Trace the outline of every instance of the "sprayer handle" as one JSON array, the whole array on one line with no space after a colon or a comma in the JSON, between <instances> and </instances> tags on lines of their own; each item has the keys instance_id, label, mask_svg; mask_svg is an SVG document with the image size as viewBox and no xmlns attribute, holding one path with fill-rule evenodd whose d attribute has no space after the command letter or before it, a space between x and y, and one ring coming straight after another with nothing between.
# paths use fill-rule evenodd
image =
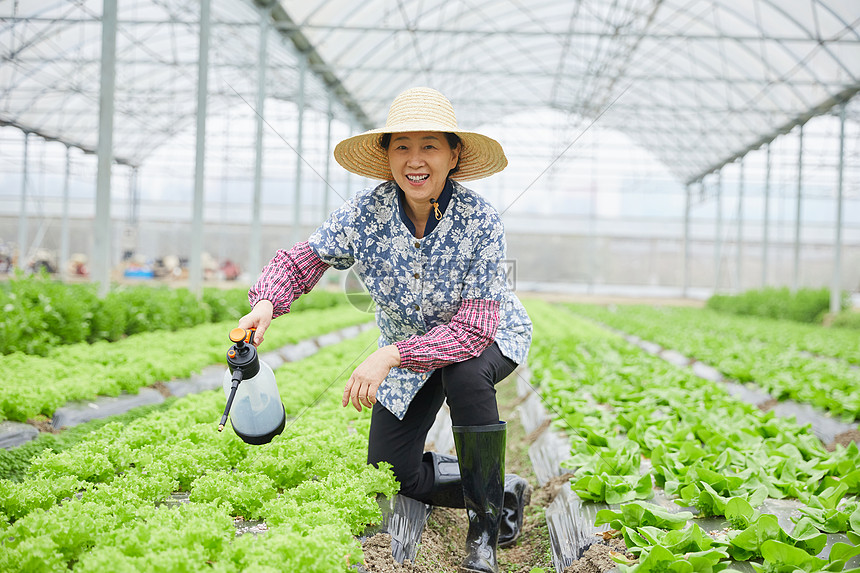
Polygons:
<instances>
[{"instance_id":1,"label":"sprayer handle","mask_svg":"<svg viewBox=\"0 0 860 573\"><path fill-rule=\"evenodd\" d=\"M237 343L241 342L251 344L253 345L254 335L256 331L256 327L252 327L247 330L237 327L230 331L229 338L232 342Z\"/></svg>"}]
</instances>

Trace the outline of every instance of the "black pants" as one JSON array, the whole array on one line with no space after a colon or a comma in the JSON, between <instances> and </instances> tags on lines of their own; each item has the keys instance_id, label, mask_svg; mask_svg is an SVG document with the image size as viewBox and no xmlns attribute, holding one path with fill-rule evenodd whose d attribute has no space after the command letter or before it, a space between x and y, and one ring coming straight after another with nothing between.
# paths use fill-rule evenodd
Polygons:
<instances>
[{"instance_id":1,"label":"black pants","mask_svg":"<svg viewBox=\"0 0 860 573\"><path fill-rule=\"evenodd\" d=\"M368 463L375 464L382 461L392 464L394 473L401 485L400 493L423 501L432 490L434 479L433 467L429 461L422 461L426 437L435 420L436 415L446 396L453 425L462 426L495 424L499 422L495 385L513 372L517 364L503 355L494 342L479 356L465 361L451 364L435 371L411 402L404 418L400 420L379 403L374 404L369 436Z\"/></svg>"}]
</instances>

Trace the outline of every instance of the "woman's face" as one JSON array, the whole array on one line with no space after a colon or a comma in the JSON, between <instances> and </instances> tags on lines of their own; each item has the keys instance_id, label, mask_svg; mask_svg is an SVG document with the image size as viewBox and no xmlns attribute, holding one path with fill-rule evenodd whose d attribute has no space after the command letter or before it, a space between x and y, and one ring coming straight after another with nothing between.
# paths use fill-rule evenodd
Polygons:
<instances>
[{"instance_id":1,"label":"woman's face","mask_svg":"<svg viewBox=\"0 0 860 573\"><path fill-rule=\"evenodd\" d=\"M438 197L444 187L449 171L457 165L460 149L459 143L453 150L449 145L444 134L439 132L409 132L392 134L388 150L389 163L395 181L410 199L421 201Z\"/></svg>"}]
</instances>

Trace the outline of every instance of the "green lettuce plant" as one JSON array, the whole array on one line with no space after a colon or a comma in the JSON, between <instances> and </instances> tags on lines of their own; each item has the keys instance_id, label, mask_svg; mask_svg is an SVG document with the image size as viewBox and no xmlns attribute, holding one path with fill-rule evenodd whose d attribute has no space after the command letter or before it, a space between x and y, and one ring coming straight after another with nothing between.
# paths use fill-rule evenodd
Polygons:
<instances>
[{"instance_id":1,"label":"green lettuce plant","mask_svg":"<svg viewBox=\"0 0 860 573\"><path fill-rule=\"evenodd\" d=\"M803 549L774 539L770 539L761 544L761 553L765 560L763 565L751 563L757 573L783 573L836 571L851 572L855 573L860 572L860 568L845 569L846 562L852 557L860 553L860 548L841 543L837 543L832 547L829 559L823 559L813 556Z\"/></svg>"}]
</instances>

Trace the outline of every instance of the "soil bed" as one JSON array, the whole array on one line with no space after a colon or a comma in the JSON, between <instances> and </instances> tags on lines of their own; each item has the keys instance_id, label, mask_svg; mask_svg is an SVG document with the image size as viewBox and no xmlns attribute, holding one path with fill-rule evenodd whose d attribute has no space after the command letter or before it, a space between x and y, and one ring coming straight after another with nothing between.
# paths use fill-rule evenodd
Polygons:
<instances>
[{"instance_id":1,"label":"soil bed","mask_svg":"<svg viewBox=\"0 0 860 573\"><path fill-rule=\"evenodd\" d=\"M527 479L533 488L531 502L525 512L522 535L515 546L498 550L499 570L505 573L528 573L534 568L543 568L547 573L554 572L549 534L545 520L545 510L560 488L567 483L566 479L549 482L543 488L539 487L528 456L529 438L525 432L515 408L521 401L516 395L516 374L497 385L497 396L501 420L507 420L506 473L515 473ZM391 556L391 540L387 534L379 534L369 538L364 542L365 568L369 573L456 573L465 554L464 545L468 524L464 509L433 508L421 538L421 545L414 563L397 564Z\"/></svg>"},{"instance_id":2,"label":"soil bed","mask_svg":"<svg viewBox=\"0 0 860 573\"><path fill-rule=\"evenodd\" d=\"M613 553L623 555L628 559L632 559L634 555L626 553L626 545L622 539L614 538L607 541L599 541L591 545L584 553L582 557L564 569L564 573L602 573L610 570L616 567L616 563L612 557Z\"/></svg>"}]
</instances>

